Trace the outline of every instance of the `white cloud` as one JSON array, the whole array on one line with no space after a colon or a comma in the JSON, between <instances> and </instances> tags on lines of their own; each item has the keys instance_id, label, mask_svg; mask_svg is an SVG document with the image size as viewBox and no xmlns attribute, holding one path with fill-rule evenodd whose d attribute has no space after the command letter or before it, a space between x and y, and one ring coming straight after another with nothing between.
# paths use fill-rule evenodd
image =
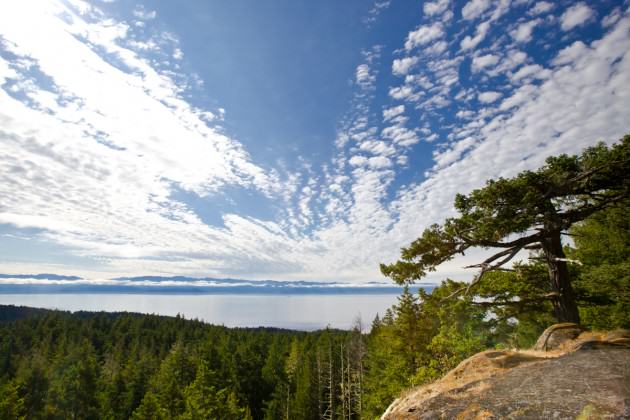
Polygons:
<instances>
[{"instance_id":1,"label":"white cloud","mask_svg":"<svg viewBox=\"0 0 630 420\"><path fill-rule=\"evenodd\" d=\"M436 168L443 168L455 162L460 159L462 154L472 147L475 143L475 139L471 137L468 137L458 142L452 147L441 152L434 152L434 159L436 163Z\"/></svg>"},{"instance_id":2,"label":"white cloud","mask_svg":"<svg viewBox=\"0 0 630 420\"><path fill-rule=\"evenodd\" d=\"M406 75L413 66L419 61L419 57L406 57L401 59L395 59L392 64L392 71L394 75Z\"/></svg>"},{"instance_id":3,"label":"white cloud","mask_svg":"<svg viewBox=\"0 0 630 420\"><path fill-rule=\"evenodd\" d=\"M421 46L440 38L444 35L444 32L442 24L438 22L428 25L421 26L415 30L409 33L407 39L405 43L405 47L408 51L418 46Z\"/></svg>"},{"instance_id":4,"label":"white cloud","mask_svg":"<svg viewBox=\"0 0 630 420\"><path fill-rule=\"evenodd\" d=\"M453 19L454 15L454 12L450 10L447 10L446 12L441 15L441 20L444 22L449 22Z\"/></svg>"},{"instance_id":5,"label":"white cloud","mask_svg":"<svg viewBox=\"0 0 630 420\"><path fill-rule=\"evenodd\" d=\"M376 156L374 157L370 157L367 162L370 167L374 169L379 169L391 167L392 163L390 159L384 156Z\"/></svg>"},{"instance_id":6,"label":"white cloud","mask_svg":"<svg viewBox=\"0 0 630 420\"><path fill-rule=\"evenodd\" d=\"M133 12L133 15L139 19L144 20L150 20L155 19L157 15L156 11L152 11L146 10L144 6L142 5L137 5Z\"/></svg>"},{"instance_id":7,"label":"white cloud","mask_svg":"<svg viewBox=\"0 0 630 420\"><path fill-rule=\"evenodd\" d=\"M485 73L493 77L500 75L507 74L511 74L515 68L516 68L528 61L528 55L522 51L514 49L510 49L500 60L496 66L491 68L485 68Z\"/></svg>"},{"instance_id":8,"label":"white cloud","mask_svg":"<svg viewBox=\"0 0 630 420\"><path fill-rule=\"evenodd\" d=\"M355 75L356 83L363 87L367 87L372 85L376 79L374 75L370 73L370 69L368 65L364 63L357 66Z\"/></svg>"},{"instance_id":9,"label":"white cloud","mask_svg":"<svg viewBox=\"0 0 630 420\"><path fill-rule=\"evenodd\" d=\"M510 79L515 82L528 78L544 79L550 76L550 71L537 64L522 66L516 73L510 75Z\"/></svg>"},{"instance_id":10,"label":"white cloud","mask_svg":"<svg viewBox=\"0 0 630 420\"><path fill-rule=\"evenodd\" d=\"M475 113L471 110L461 110L456 113L456 116L461 119L469 119L475 115Z\"/></svg>"},{"instance_id":11,"label":"white cloud","mask_svg":"<svg viewBox=\"0 0 630 420\"><path fill-rule=\"evenodd\" d=\"M602 26L606 28L607 28L617 23L622 16L622 12L620 8L619 7L614 9L611 13L604 17L602 21Z\"/></svg>"},{"instance_id":12,"label":"white cloud","mask_svg":"<svg viewBox=\"0 0 630 420\"><path fill-rule=\"evenodd\" d=\"M178 48L176 48L173 53L172 57L176 60L180 60L183 59L184 55L182 50Z\"/></svg>"},{"instance_id":13,"label":"white cloud","mask_svg":"<svg viewBox=\"0 0 630 420\"><path fill-rule=\"evenodd\" d=\"M595 12L588 5L583 2L578 3L573 5L566 10L562 15L560 19L561 21L561 27L563 31L568 31L578 26L583 25L589 21L595 16Z\"/></svg>"},{"instance_id":14,"label":"white cloud","mask_svg":"<svg viewBox=\"0 0 630 420\"><path fill-rule=\"evenodd\" d=\"M374 155L389 156L396 154L396 149L389 143L382 141L371 140L363 142L358 146L361 151L370 153Z\"/></svg>"},{"instance_id":15,"label":"white cloud","mask_svg":"<svg viewBox=\"0 0 630 420\"><path fill-rule=\"evenodd\" d=\"M487 67L491 67L496 65L499 61L499 55L487 54L486 55L473 57L471 67L473 72L477 72Z\"/></svg>"},{"instance_id":16,"label":"white cloud","mask_svg":"<svg viewBox=\"0 0 630 420\"><path fill-rule=\"evenodd\" d=\"M490 28L490 21L486 21L481 23L481 24L477 26L476 32L474 37L467 36L461 41L460 45L463 50L474 49L478 44L484 40Z\"/></svg>"},{"instance_id":17,"label":"white cloud","mask_svg":"<svg viewBox=\"0 0 630 420\"><path fill-rule=\"evenodd\" d=\"M380 1L375 1L373 6L368 13L368 16L364 19L364 23L369 27L375 23L378 19L382 12L390 6L391 2L390 0L384 0Z\"/></svg>"},{"instance_id":18,"label":"white cloud","mask_svg":"<svg viewBox=\"0 0 630 420\"><path fill-rule=\"evenodd\" d=\"M553 3L546 1L539 1L527 12L531 15L537 15L544 14L548 12L553 9L554 6Z\"/></svg>"},{"instance_id":19,"label":"white cloud","mask_svg":"<svg viewBox=\"0 0 630 420\"><path fill-rule=\"evenodd\" d=\"M18 77L18 73L9 66L9 63L3 60L0 60L0 85L4 85L8 79L15 79Z\"/></svg>"},{"instance_id":20,"label":"white cloud","mask_svg":"<svg viewBox=\"0 0 630 420\"><path fill-rule=\"evenodd\" d=\"M423 139L427 142L433 142L439 138L438 134L434 133Z\"/></svg>"},{"instance_id":21,"label":"white cloud","mask_svg":"<svg viewBox=\"0 0 630 420\"><path fill-rule=\"evenodd\" d=\"M500 92L492 91L486 91L488 92L483 92L478 94L478 100L482 103L490 103L494 102L499 99L502 95Z\"/></svg>"},{"instance_id":22,"label":"white cloud","mask_svg":"<svg viewBox=\"0 0 630 420\"><path fill-rule=\"evenodd\" d=\"M434 83L424 74L417 74L413 75L407 75L405 78L405 85L417 85L423 89L428 90L434 87Z\"/></svg>"},{"instance_id":23,"label":"white cloud","mask_svg":"<svg viewBox=\"0 0 630 420\"><path fill-rule=\"evenodd\" d=\"M438 0L434 1L426 1L423 6L423 11L425 15L431 16L438 15L444 13L449 6L450 0Z\"/></svg>"},{"instance_id":24,"label":"white cloud","mask_svg":"<svg viewBox=\"0 0 630 420\"><path fill-rule=\"evenodd\" d=\"M355 155L349 159L349 164L353 166L361 166L367 163L369 159L364 156L359 155Z\"/></svg>"},{"instance_id":25,"label":"white cloud","mask_svg":"<svg viewBox=\"0 0 630 420\"><path fill-rule=\"evenodd\" d=\"M553 65L562 65L571 64L588 53L590 48L585 44L581 41L577 41L569 46L561 50L556 56L553 61Z\"/></svg>"},{"instance_id":26,"label":"white cloud","mask_svg":"<svg viewBox=\"0 0 630 420\"><path fill-rule=\"evenodd\" d=\"M527 84L520 87L509 96L508 98L504 99L500 105L499 110L506 111L511 109L522 105L528 101L533 100L535 96L537 91L536 87L530 84Z\"/></svg>"},{"instance_id":27,"label":"white cloud","mask_svg":"<svg viewBox=\"0 0 630 420\"><path fill-rule=\"evenodd\" d=\"M438 55L442 53L447 50L448 46L448 42L441 40L432 44L424 49L423 52L424 55Z\"/></svg>"},{"instance_id":28,"label":"white cloud","mask_svg":"<svg viewBox=\"0 0 630 420\"><path fill-rule=\"evenodd\" d=\"M403 105L397 105L399 106L392 107L384 110L383 113L383 117L385 121L389 120L402 114L405 112L405 106Z\"/></svg>"},{"instance_id":29,"label":"white cloud","mask_svg":"<svg viewBox=\"0 0 630 420\"><path fill-rule=\"evenodd\" d=\"M419 138L415 132L409 129L399 125L387 127L382 130L382 134L384 138L392 140L396 144L400 146L405 147L411 146L419 142Z\"/></svg>"},{"instance_id":30,"label":"white cloud","mask_svg":"<svg viewBox=\"0 0 630 420\"><path fill-rule=\"evenodd\" d=\"M532 39L532 34L533 30L536 26L542 22L540 19L533 19L533 20L519 24L515 29L510 32L511 37L516 41L521 43L528 42Z\"/></svg>"},{"instance_id":31,"label":"white cloud","mask_svg":"<svg viewBox=\"0 0 630 420\"><path fill-rule=\"evenodd\" d=\"M490 8L491 4L491 0L470 0L462 9L462 15L463 19L468 20L476 19L478 17L484 12Z\"/></svg>"},{"instance_id":32,"label":"white cloud","mask_svg":"<svg viewBox=\"0 0 630 420\"><path fill-rule=\"evenodd\" d=\"M507 13L510 9L512 2L511 0L498 0L493 3L492 13L490 13L490 20L495 21L497 20Z\"/></svg>"},{"instance_id":33,"label":"white cloud","mask_svg":"<svg viewBox=\"0 0 630 420\"><path fill-rule=\"evenodd\" d=\"M398 100L407 99L413 96L414 94L413 89L409 86L403 86L399 87L395 87L390 89L389 92L389 96L393 98Z\"/></svg>"}]
</instances>

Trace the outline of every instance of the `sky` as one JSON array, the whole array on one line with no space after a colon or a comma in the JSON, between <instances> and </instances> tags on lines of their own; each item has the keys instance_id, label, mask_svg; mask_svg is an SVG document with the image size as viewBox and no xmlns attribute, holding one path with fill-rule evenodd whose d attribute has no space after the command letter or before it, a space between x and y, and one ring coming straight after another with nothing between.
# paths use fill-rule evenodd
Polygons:
<instances>
[{"instance_id":1,"label":"sky","mask_svg":"<svg viewBox=\"0 0 630 420\"><path fill-rule=\"evenodd\" d=\"M377 264L396 260L401 248L420 235L424 228L454 214L453 197L483 186L486 180L540 167L548 155L574 154L599 141L611 144L630 131L630 1L442 0L201 1L24 1L0 1L0 273L53 273L94 278L149 275L175 275L256 279L364 282L383 280ZM428 279L472 276L462 268L474 254L448 263Z\"/></svg>"}]
</instances>

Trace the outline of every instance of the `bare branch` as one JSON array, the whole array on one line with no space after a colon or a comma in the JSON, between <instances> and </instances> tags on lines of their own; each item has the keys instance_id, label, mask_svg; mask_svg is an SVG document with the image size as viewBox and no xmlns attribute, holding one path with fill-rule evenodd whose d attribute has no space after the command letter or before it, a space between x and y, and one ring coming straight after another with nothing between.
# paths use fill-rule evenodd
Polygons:
<instances>
[{"instance_id":1,"label":"bare branch","mask_svg":"<svg viewBox=\"0 0 630 420\"><path fill-rule=\"evenodd\" d=\"M497 259L509 254L512 250L511 249L507 249L507 250L502 251L492 256L480 263L472 265L466 266L463 268L483 268L489 265L489 264Z\"/></svg>"},{"instance_id":2,"label":"bare branch","mask_svg":"<svg viewBox=\"0 0 630 420\"><path fill-rule=\"evenodd\" d=\"M556 258L553 260L558 261L562 261L575 264L581 266L584 264L581 261L573 259L565 258Z\"/></svg>"},{"instance_id":3,"label":"bare branch","mask_svg":"<svg viewBox=\"0 0 630 420\"><path fill-rule=\"evenodd\" d=\"M524 248L524 245L520 245L500 252L488 258L481 263L463 267L466 268L482 268L476 277L466 287L457 290L444 299L450 299L465 290L465 294L467 296L472 287L479 283L485 274L492 271L508 271L512 272L516 270L503 268L502 266L514 258L519 251ZM491 265L491 263L502 257L506 257L496 263Z\"/></svg>"},{"instance_id":4,"label":"bare branch","mask_svg":"<svg viewBox=\"0 0 630 420\"><path fill-rule=\"evenodd\" d=\"M560 235L571 237L585 237L583 236L585 235L572 233L564 231L560 233L562 234Z\"/></svg>"},{"instance_id":5,"label":"bare branch","mask_svg":"<svg viewBox=\"0 0 630 420\"><path fill-rule=\"evenodd\" d=\"M474 243L477 246L488 247L507 248L511 248L515 246L524 246L533 243L538 242L542 237L541 231L536 233L528 236L522 237L512 241L508 242L500 242L479 240Z\"/></svg>"},{"instance_id":6,"label":"bare branch","mask_svg":"<svg viewBox=\"0 0 630 420\"><path fill-rule=\"evenodd\" d=\"M519 247L515 247L512 251L507 257L493 265L491 268L493 269L497 269L511 260L520 252L523 247L521 246Z\"/></svg>"},{"instance_id":7,"label":"bare branch","mask_svg":"<svg viewBox=\"0 0 630 420\"><path fill-rule=\"evenodd\" d=\"M509 250L506 250L494 255L485 261L492 261L493 261L507 254L505 258L498 262L493 265L490 265L484 261L478 266L481 266L481 270L477 276L471 282L466 289L465 294L466 296L470 292L471 288L480 282L484 275L488 272L497 270L501 269L501 266L513 259L516 255L524 246L518 246L520 247L515 247Z\"/></svg>"},{"instance_id":8,"label":"bare branch","mask_svg":"<svg viewBox=\"0 0 630 420\"><path fill-rule=\"evenodd\" d=\"M458 289L449 295L442 299L442 301L450 299L456 296L462 292L462 291L466 290L466 287L463 287Z\"/></svg>"},{"instance_id":9,"label":"bare branch","mask_svg":"<svg viewBox=\"0 0 630 420\"><path fill-rule=\"evenodd\" d=\"M531 303L538 303L542 301L551 300L555 299L560 295L556 292L553 292L533 297L528 299L524 299L516 301L508 301L504 300L483 302L470 302L475 305L487 307L502 306L520 306Z\"/></svg>"}]
</instances>

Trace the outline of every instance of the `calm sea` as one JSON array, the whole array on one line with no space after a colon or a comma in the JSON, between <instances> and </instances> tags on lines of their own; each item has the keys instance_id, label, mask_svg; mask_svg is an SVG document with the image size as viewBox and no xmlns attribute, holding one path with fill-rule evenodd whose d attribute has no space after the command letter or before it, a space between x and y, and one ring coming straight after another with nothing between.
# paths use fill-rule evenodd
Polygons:
<instances>
[{"instance_id":1,"label":"calm sea","mask_svg":"<svg viewBox=\"0 0 630 420\"><path fill-rule=\"evenodd\" d=\"M6 304L74 311L102 311L115 312L124 311L175 316L179 313L189 319L196 318L212 324L223 325L230 327L256 327L261 326L305 330L316 330L327 326L343 329L350 329L357 318L361 318L364 327L367 331L377 312L381 315L397 301L397 294L289 295L192 295L178 294L174 295L154 294L32 294L0 294L0 304Z\"/></svg>"}]
</instances>

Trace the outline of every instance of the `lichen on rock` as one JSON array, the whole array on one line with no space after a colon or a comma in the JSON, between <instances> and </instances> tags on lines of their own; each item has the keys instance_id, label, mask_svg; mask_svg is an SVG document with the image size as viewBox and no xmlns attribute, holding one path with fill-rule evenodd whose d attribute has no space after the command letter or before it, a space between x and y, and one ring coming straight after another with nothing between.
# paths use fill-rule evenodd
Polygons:
<instances>
[{"instance_id":1,"label":"lichen on rock","mask_svg":"<svg viewBox=\"0 0 630 420\"><path fill-rule=\"evenodd\" d=\"M630 331L620 331L602 334L584 333L572 339L565 339L568 335L573 334L571 326L544 331L546 344L556 334L563 339L554 340L549 348L545 345L543 350L491 350L479 353L466 360L438 381L409 391L391 404L382 419L535 419L548 418L563 419L630 418Z\"/></svg>"}]
</instances>

